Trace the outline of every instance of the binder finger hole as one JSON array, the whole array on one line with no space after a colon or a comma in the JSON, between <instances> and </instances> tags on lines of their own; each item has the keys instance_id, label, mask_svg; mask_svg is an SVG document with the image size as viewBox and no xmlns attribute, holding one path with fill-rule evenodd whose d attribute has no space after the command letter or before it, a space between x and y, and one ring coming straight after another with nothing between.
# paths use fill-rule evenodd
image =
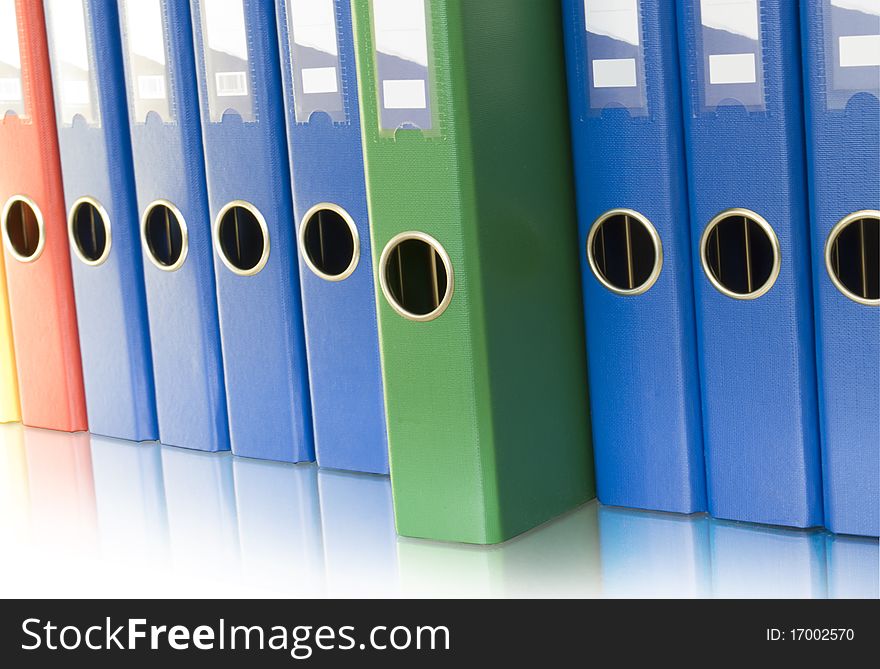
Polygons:
<instances>
[{"instance_id":1,"label":"binder finger hole","mask_svg":"<svg viewBox=\"0 0 880 669\"><path fill-rule=\"evenodd\" d=\"M69 233L72 246L78 258L85 264L92 266L97 266L105 262L109 255L111 244L111 235L109 219L107 212L97 201L91 198L82 198L73 204L69 218Z\"/></svg>"},{"instance_id":2,"label":"binder finger hole","mask_svg":"<svg viewBox=\"0 0 880 669\"><path fill-rule=\"evenodd\" d=\"M252 204L238 201L225 206L218 215L215 230L215 240L221 259L229 270L241 276L252 276L260 272L267 263L270 251L268 228L262 215Z\"/></svg>"},{"instance_id":3,"label":"binder finger hole","mask_svg":"<svg viewBox=\"0 0 880 669\"><path fill-rule=\"evenodd\" d=\"M880 211L860 211L845 217L831 230L826 247L826 267L835 286L847 297L858 303L870 306L880 306Z\"/></svg>"},{"instance_id":4,"label":"binder finger hole","mask_svg":"<svg viewBox=\"0 0 880 669\"><path fill-rule=\"evenodd\" d=\"M34 202L26 198L20 196L10 199L4 207L2 221L4 244L11 255L21 262L34 262L41 254L45 244L43 218L40 211Z\"/></svg>"},{"instance_id":5,"label":"binder finger hole","mask_svg":"<svg viewBox=\"0 0 880 669\"><path fill-rule=\"evenodd\" d=\"M661 273L663 260L662 245L659 235L649 220L636 211L620 209L608 212L600 217L591 228L587 242L587 255L591 269L598 280L609 290L619 295L630 296L643 294L655 284Z\"/></svg>"},{"instance_id":6,"label":"binder finger hole","mask_svg":"<svg viewBox=\"0 0 880 669\"><path fill-rule=\"evenodd\" d=\"M353 220L343 209L331 204L320 204L307 212L300 228L300 243L306 263L315 274L325 280L337 282L349 277L356 269L359 259L359 235Z\"/></svg>"},{"instance_id":7,"label":"binder finger hole","mask_svg":"<svg viewBox=\"0 0 880 669\"><path fill-rule=\"evenodd\" d=\"M174 205L166 201L157 201L150 205L145 212L142 224L142 241L147 251L148 257L155 266L164 271L174 271L180 268L185 261L188 250L188 231L182 215Z\"/></svg>"},{"instance_id":8,"label":"binder finger hole","mask_svg":"<svg viewBox=\"0 0 880 669\"><path fill-rule=\"evenodd\" d=\"M385 298L397 313L410 320L424 322L436 319L449 307L453 293L453 270L448 254L435 239L422 233L410 232L395 236L385 248L380 259L380 282Z\"/></svg>"},{"instance_id":9,"label":"binder finger hole","mask_svg":"<svg viewBox=\"0 0 880 669\"><path fill-rule=\"evenodd\" d=\"M736 209L724 212L711 221L704 231L701 242L701 253L703 268L712 284L722 293L732 298L746 300L759 298L770 290L778 277L781 263L779 242L775 232L767 221L752 211Z\"/></svg>"}]
</instances>

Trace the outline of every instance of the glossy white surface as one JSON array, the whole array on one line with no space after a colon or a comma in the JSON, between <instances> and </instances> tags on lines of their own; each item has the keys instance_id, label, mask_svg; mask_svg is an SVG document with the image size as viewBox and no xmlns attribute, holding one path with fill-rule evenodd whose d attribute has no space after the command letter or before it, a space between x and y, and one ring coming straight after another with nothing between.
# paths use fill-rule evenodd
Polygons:
<instances>
[{"instance_id":1,"label":"glossy white surface","mask_svg":"<svg viewBox=\"0 0 880 669\"><path fill-rule=\"evenodd\" d=\"M139 445L81 434L71 435L2 424L0 431L0 596L7 597L485 597L878 597L878 542L833 537L823 532L800 532L717 522L703 516L686 517L603 508L594 502L502 546L485 548L400 539L394 534L389 479L318 470L312 465L282 465L147 444Z\"/></svg>"}]
</instances>

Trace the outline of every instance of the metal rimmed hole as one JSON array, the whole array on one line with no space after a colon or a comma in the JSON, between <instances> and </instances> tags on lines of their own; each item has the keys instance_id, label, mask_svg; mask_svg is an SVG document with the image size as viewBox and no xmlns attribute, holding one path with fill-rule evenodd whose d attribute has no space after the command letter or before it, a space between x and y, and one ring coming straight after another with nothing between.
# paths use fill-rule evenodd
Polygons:
<instances>
[{"instance_id":1,"label":"metal rimmed hole","mask_svg":"<svg viewBox=\"0 0 880 669\"><path fill-rule=\"evenodd\" d=\"M606 288L620 295L640 295L650 289L660 276L663 260L662 244L656 229L643 215L631 210L612 210L600 217L591 228L587 242L587 255L590 266L595 276Z\"/></svg>"},{"instance_id":2,"label":"metal rimmed hole","mask_svg":"<svg viewBox=\"0 0 880 669\"><path fill-rule=\"evenodd\" d=\"M22 262L32 262L40 256L45 244L43 219L40 211L34 202L27 198L18 196L10 199L4 207L2 221L4 242L8 251L18 260Z\"/></svg>"},{"instance_id":3,"label":"metal rimmed hole","mask_svg":"<svg viewBox=\"0 0 880 669\"><path fill-rule=\"evenodd\" d=\"M72 206L69 218L69 232L71 243L78 258L87 265L96 266L105 262L109 255L111 244L111 234L109 218L105 209L95 199L86 197L78 200Z\"/></svg>"},{"instance_id":4,"label":"metal rimmed hole","mask_svg":"<svg viewBox=\"0 0 880 669\"><path fill-rule=\"evenodd\" d=\"M409 232L396 236L386 246L381 256L379 274L381 286L386 299L396 312L407 319L424 322L436 319L448 308L452 298L454 285L452 264L446 251L435 239L423 233Z\"/></svg>"},{"instance_id":5,"label":"metal rimmed hole","mask_svg":"<svg viewBox=\"0 0 880 669\"><path fill-rule=\"evenodd\" d=\"M880 211L858 211L846 217L836 224L829 235L826 247L826 267L835 286L847 297L861 304L872 306L880 306Z\"/></svg>"},{"instance_id":6,"label":"metal rimmed hole","mask_svg":"<svg viewBox=\"0 0 880 669\"><path fill-rule=\"evenodd\" d=\"M260 272L268 261L270 247L268 229L262 214L252 205L246 202L236 201L225 206L218 215L215 227L215 241L221 258L229 270L242 276L251 276Z\"/></svg>"},{"instance_id":7,"label":"metal rimmed hole","mask_svg":"<svg viewBox=\"0 0 880 669\"><path fill-rule=\"evenodd\" d=\"M142 227L142 241L147 251L148 257L155 266L165 271L173 271L182 267L188 252L188 234L186 224L181 213L172 203L163 200L152 203L147 209L143 218Z\"/></svg>"},{"instance_id":8,"label":"metal rimmed hole","mask_svg":"<svg viewBox=\"0 0 880 669\"><path fill-rule=\"evenodd\" d=\"M314 207L304 215L300 231L300 242L306 263L315 274L328 281L341 281L351 275L356 268L359 260L359 237L356 226L347 212L337 206L325 203Z\"/></svg>"},{"instance_id":9,"label":"metal rimmed hole","mask_svg":"<svg viewBox=\"0 0 880 669\"><path fill-rule=\"evenodd\" d=\"M740 209L733 209L722 213L713 219L705 229L701 242L701 253L703 268L711 282L721 293L736 299L756 299L770 290L778 277L780 269L780 252L778 238L769 223L753 211Z\"/></svg>"}]
</instances>

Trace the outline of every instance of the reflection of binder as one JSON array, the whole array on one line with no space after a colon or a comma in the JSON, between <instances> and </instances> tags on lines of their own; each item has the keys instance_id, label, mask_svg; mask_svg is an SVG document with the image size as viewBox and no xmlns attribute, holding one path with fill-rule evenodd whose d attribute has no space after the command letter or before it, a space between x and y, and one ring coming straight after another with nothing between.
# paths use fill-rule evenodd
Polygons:
<instances>
[{"instance_id":1,"label":"reflection of binder","mask_svg":"<svg viewBox=\"0 0 880 669\"><path fill-rule=\"evenodd\" d=\"M590 385L602 390L591 395L598 498L603 504L690 513L706 509L701 415L694 320L686 175L674 6L664 3L617 0L613 2L566 0L564 5L578 196Z\"/></svg>"},{"instance_id":2,"label":"reflection of binder","mask_svg":"<svg viewBox=\"0 0 880 669\"><path fill-rule=\"evenodd\" d=\"M303 304L317 460L322 467L387 474L388 463L383 394L361 138L350 2L345 0L283 0L278 3L283 75L287 104L288 134L293 176L294 208L299 234Z\"/></svg>"},{"instance_id":3,"label":"reflection of binder","mask_svg":"<svg viewBox=\"0 0 880 669\"><path fill-rule=\"evenodd\" d=\"M711 582L709 551L709 520L703 516L687 517L603 507L599 511L599 524L604 597L703 598L710 596Z\"/></svg>"},{"instance_id":4,"label":"reflection of binder","mask_svg":"<svg viewBox=\"0 0 880 669\"><path fill-rule=\"evenodd\" d=\"M7 542L26 537L29 520L29 497L27 464L24 443L24 428L17 424L0 425L0 525Z\"/></svg>"},{"instance_id":5,"label":"reflection of binder","mask_svg":"<svg viewBox=\"0 0 880 669\"><path fill-rule=\"evenodd\" d=\"M811 297L805 181L797 2L757 0L682 0L678 3L694 254L695 282L709 509L713 517L803 527L821 524L822 514Z\"/></svg>"},{"instance_id":6,"label":"reflection of binder","mask_svg":"<svg viewBox=\"0 0 880 669\"><path fill-rule=\"evenodd\" d=\"M210 451L229 450L229 440L210 228L189 7L187 3L164 0L128 0L120 4L129 100L130 118L147 302L149 313L159 433L162 443Z\"/></svg>"},{"instance_id":7,"label":"reflection of binder","mask_svg":"<svg viewBox=\"0 0 880 669\"><path fill-rule=\"evenodd\" d=\"M157 439L157 431L151 357L131 157L131 150L118 26L117 2L109 0L47 0L46 13L53 72L60 151L66 201L76 303L90 431L98 434L137 441Z\"/></svg>"},{"instance_id":8,"label":"reflection of binder","mask_svg":"<svg viewBox=\"0 0 880 669\"><path fill-rule=\"evenodd\" d=\"M475 546L407 539L399 539L398 544L402 596L409 598L478 598L482 597L525 598L591 598L600 594L600 581L598 527L598 503L589 503L537 529L500 546Z\"/></svg>"},{"instance_id":9,"label":"reflection of binder","mask_svg":"<svg viewBox=\"0 0 880 669\"><path fill-rule=\"evenodd\" d=\"M232 450L238 455L291 462L312 460L314 456L306 361L287 154L277 34L273 3L238 0L192 0L192 5L210 210L213 223L215 266Z\"/></svg>"},{"instance_id":10,"label":"reflection of binder","mask_svg":"<svg viewBox=\"0 0 880 669\"><path fill-rule=\"evenodd\" d=\"M877 599L880 595L880 548L876 539L829 535L825 537L826 543L828 597L835 599Z\"/></svg>"},{"instance_id":11,"label":"reflection of binder","mask_svg":"<svg viewBox=\"0 0 880 669\"><path fill-rule=\"evenodd\" d=\"M813 275L815 296L819 385L819 407L822 432L825 526L834 532L877 536L880 532L880 368L880 265L877 258L880 253L880 131L880 5L842 0L818 0L802 4L807 124L807 137L811 206Z\"/></svg>"},{"instance_id":12,"label":"reflection of binder","mask_svg":"<svg viewBox=\"0 0 880 669\"><path fill-rule=\"evenodd\" d=\"M93 435L89 440L95 491L98 528L102 552L143 562L152 562L167 558L167 523L160 448L157 444L139 444Z\"/></svg>"},{"instance_id":13,"label":"reflection of binder","mask_svg":"<svg viewBox=\"0 0 880 669\"><path fill-rule=\"evenodd\" d=\"M726 599L735 598L776 598L793 599L797 598L820 599L827 597L826 566L824 536L821 532L739 525L723 521L710 522L710 535L713 597Z\"/></svg>"},{"instance_id":14,"label":"reflection of binder","mask_svg":"<svg viewBox=\"0 0 880 669\"><path fill-rule=\"evenodd\" d=\"M71 435L49 430L26 428L23 435L27 460L28 482L30 498L31 528L39 542L54 546L64 546L72 552L90 552L96 548L97 531L95 493L90 450L89 435L84 433Z\"/></svg>"},{"instance_id":15,"label":"reflection of binder","mask_svg":"<svg viewBox=\"0 0 880 669\"><path fill-rule=\"evenodd\" d=\"M398 590L398 567L390 485L387 477L325 470L318 472L318 481L325 570L328 596L395 596Z\"/></svg>"},{"instance_id":16,"label":"reflection of binder","mask_svg":"<svg viewBox=\"0 0 880 669\"><path fill-rule=\"evenodd\" d=\"M239 542L236 516L231 455L207 453L171 447L161 446L162 471L168 522L168 533L171 556L176 567L183 567L214 578L238 579L240 564Z\"/></svg>"},{"instance_id":17,"label":"reflection of binder","mask_svg":"<svg viewBox=\"0 0 880 669\"><path fill-rule=\"evenodd\" d=\"M0 19L4 32L13 29L6 42L9 47L14 37L18 42L18 58L11 56L13 67L4 66L2 96L17 99L0 101L0 216L6 262L6 278L13 332L17 345L16 358L22 419L28 425L68 431L85 430L87 425L79 347L68 249L51 80L42 3L1 0Z\"/></svg>"},{"instance_id":18,"label":"reflection of binder","mask_svg":"<svg viewBox=\"0 0 880 669\"><path fill-rule=\"evenodd\" d=\"M407 536L478 543L501 542L589 499L593 493L580 289L577 264L560 12L554 3L514 0L503 3L432 1L358 0L353 4L373 247L381 286L378 302L397 531Z\"/></svg>"},{"instance_id":19,"label":"reflection of binder","mask_svg":"<svg viewBox=\"0 0 880 669\"><path fill-rule=\"evenodd\" d=\"M316 467L310 464L295 465L239 458L233 460L236 512L243 574L247 581L265 589L274 596L321 596L324 591L323 552L321 540L321 526Z\"/></svg>"}]
</instances>

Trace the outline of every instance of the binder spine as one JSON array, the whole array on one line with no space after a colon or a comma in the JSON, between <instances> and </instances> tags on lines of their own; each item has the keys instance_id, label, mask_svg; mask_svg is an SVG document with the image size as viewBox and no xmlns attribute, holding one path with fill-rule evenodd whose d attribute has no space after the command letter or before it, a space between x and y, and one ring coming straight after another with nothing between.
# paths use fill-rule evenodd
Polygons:
<instances>
[{"instance_id":1,"label":"binder spine","mask_svg":"<svg viewBox=\"0 0 880 669\"><path fill-rule=\"evenodd\" d=\"M0 122L10 112L16 117L20 117L25 113L24 104L22 66L22 56L15 0L3 0L0 4L0 42L6 46L0 57ZM21 416L8 297L5 268L0 261L0 423L19 421ZM0 210L7 200L0 193Z\"/></svg>"},{"instance_id":2,"label":"binder spine","mask_svg":"<svg viewBox=\"0 0 880 669\"><path fill-rule=\"evenodd\" d=\"M388 474L388 462L384 402L363 157L350 2L346 0L324 0L318 3L299 0L278 0L278 15L292 172L295 217L298 233L303 302L317 458L322 467Z\"/></svg>"},{"instance_id":3,"label":"binder spine","mask_svg":"<svg viewBox=\"0 0 880 669\"><path fill-rule=\"evenodd\" d=\"M695 281L709 508L715 517L803 527L822 523L813 332L806 197L797 2L744 0L731 7L712 0L678 1L678 10L694 255Z\"/></svg>"},{"instance_id":4,"label":"binder spine","mask_svg":"<svg viewBox=\"0 0 880 669\"><path fill-rule=\"evenodd\" d=\"M93 433L136 441L152 440L158 437L150 347L132 163L117 3L106 0L87 0L83 3L51 0L46 5L58 117L58 128L76 301L90 429Z\"/></svg>"},{"instance_id":5,"label":"binder spine","mask_svg":"<svg viewBox=\"0 0 880 669\"><path fill-rule=\"evenodd\" d=\"M407 3L359 0L353 3L373 253L377 259L379 316L396 524L402 535L476 543L499 543L588 498L592 493L579 280L574 252L575 234L559 5L520 0L503 3L465 3L442 0ZM540 113L521 104L526 89L541 100ZM538 443L550 445L539 455L533 450Z\"/></svg>"},{"instance_id":6,"label":"binder spine","mask_svg":"<svg viewBox=\"0 0 880 669\"><path fill-rule=\"evenodd\" d=\"M880 220L880 116L880 58L870 56L870 44L880 42L880 9L864 4L819 0L801 5L812 234L812 250L823 467L825 524L833 532L877 536L880 531L880 455L876 444L880 443L880 338L880 308L877 225Z\"/></svg>"},{"instance_id":7,"label":"binder spine","mask_svg":"<svg viewBox=\"0 0 880 669\"><path fill-rule=\"evenodd\" d=\"M268 0L191 0L209 198L215 253L215 268L232 449L237 455L284 461L305 461L314 459L314 451L292 203L288 155L283 130L285 126L274 3ZM207 34L216 21L225 29ZM236 231L241 244L233 242Z\"/></svg>"},{"instance_id":8,"label":"binder spine","mask_svg":"<svg viewBox=\"0 0 880 669\"><path fill-rule=\"evenodd\" d=\"M229 450L228 422L216 299L210 213L208 205L189 3L178 0L127 0L119 5L123 34L141 242L154 367L159 434L162 443L210 451Z\"/></svg>"},{"instance_id":9,"label":"binder spine","mask_svg":"<svg viewBox=\"0 0 880 669\"><path fill-rule=\"evenodd\" d=\"M579 209L580 244L590 381L599 391L591 394L598 497L604 504L690 513L706 509L701 416L692 284L686 174L674 7L662 3L625 1L608 4L579 0L563 1L576 181Z\"/></svg>"},{"instance_id":10,"label":"binder spine","mask_svg":"<svg viewBox=\"0 0 880 669\"><path fill-rule=\"evenodd\" d=\"M17 345L15 362L17 371L22 419L26 425L68 431L79 431L87 428L80 352L76 321L52 92L43 3L4 0L4 19L12 21L19 43L20 99L10 114L6 108L0 115L0 191L0 220L3 230L7 285L13 334ZM42 233L40 253L28 261L20 260L10 240L11 208L17 208L18 225L25 223L23 216Z\"/></svg>"},{"instance_id":11,"label":"binder spine","mask_svg":"<svg viewBox=\"0 0 880 669\"><path fill-rule=\"evenodd\" d=\"M4 264L0 261L0 423L17 422L21 420L21 411L20 407L14 348L5 269Z\"/></svg>"}]
</instances>

